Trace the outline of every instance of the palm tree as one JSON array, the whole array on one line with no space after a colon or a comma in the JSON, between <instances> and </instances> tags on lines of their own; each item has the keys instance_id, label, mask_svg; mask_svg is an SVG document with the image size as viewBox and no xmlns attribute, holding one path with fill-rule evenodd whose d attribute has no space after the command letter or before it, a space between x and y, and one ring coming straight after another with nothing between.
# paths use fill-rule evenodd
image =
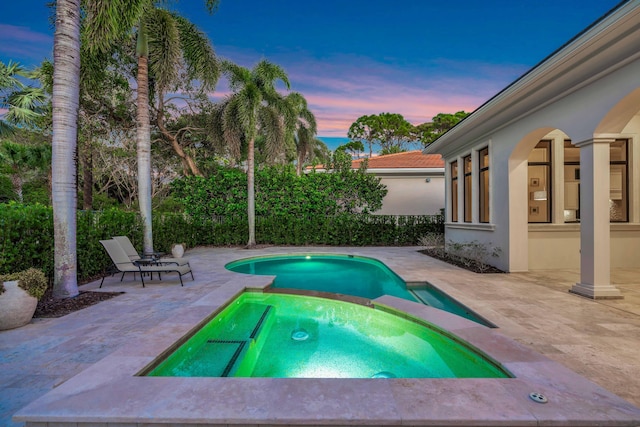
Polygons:
<instances>
[{"instance_id":1,"label":"palm tree","mask_svg":"<svg viewBox=\"0 0 640 427\"><path fill-rule=\"evenodd\" d=\"M45 93L41 88L28 86L21 82L18 78L19 76L33 79L37 77L37 72L30 72L26 70L18 63L10 61L6 64L0 60L0 109L7 110L0 121L0 136L7 136L12 134L15 130L16 125L31 127L36 127L38 119L42 116L43 111L42 107L46 99Z\"/></svg>"},{"instance_id":2,"label":"palm tree","mask_svg":"<svg viewBox=\"0 0 640 427\"><path fill-rule=\"evenodd\" d=\"M164 126L164 96L172 84L176 83L183 65L190 79L199 79L204 90L215 87L219 73L216 59L210 44L206 38L192 23L181 17L164 9L153 7L153 1L140 0L138 5L132 8L137 18L137 44L136 48L137 64L137 98L136 133L138 168L138 188L140 213L143 220L143 254L153 254L152 211L150 118L149 97L149 77L153 75L158 91L158 105L156 121L161 131L171 141L172 146L183 162L195 175L201 175L194 162L182 149L177 141ZM117 15L112 17L112 21L120 31L133 28L129 19L119 23L116 10L109 10ZM86 25L88 29L88 39L98 36L101 30L99 25L95 25L89 20ZM218 5L218 0L206 0L206 4L211 12ZM101 11L97 11L93 16L98 20ZM110 45L100 45L99 48L103 49Z\"/></svg>"},{"instance_id":3,"label":"palm tree","mask_svg":"<svg viewBox=\"0 0 640 427\"><path fill-rule=\"evenodd\" d=\"M287 75L281 67L266 60L262 60L251 70L226 61L221 65L227 77L233 93L218 105L214 113L212 126L215 138L224 140L234 157L239 158L243 143L247 143L247 165L248 215L249 237L247 248L254 248L256 244L255 235L255 142L259 131L265 138L267 156L272 156L278 153L283 145L287 134L294 126L294 115L290 103L276 91L276 82L281 81L288 89L290 85Z\"/></svg>"},{"instance_id":4,"label":"palm tree","mask_svg":"<svg viewBox=\"0 0 640 427\"><path fill-rule=\"evenodd\" d=\"M312 154L316 144L316 140L315 136L317 132L317 127L314 114L309 110L306 100L300 93L294 92L287 95L285 99L289 104L293 112L295 119L295 127L292 135L295 144L297 156L297 162L296 171L298 176L301 175L304 162L308 155Z\"/></svg>"},{"instance_id":5,"label":"palm tree","mask_svg":"<svg viewBox=\"0 0 640 427\"><path fill-rule=\"evenodd\" d=\"M58 0L56 6L56 26L54 36L54 63L52 105L52 124L53 128L52 149L52 202L54 214L54 297L60 299L74 297L79 294L77 282L76 231L76 208L77 204L75 155L76 151L77 121L79 98L80 60L80 0Z\"/></svg>"}]
</instances>

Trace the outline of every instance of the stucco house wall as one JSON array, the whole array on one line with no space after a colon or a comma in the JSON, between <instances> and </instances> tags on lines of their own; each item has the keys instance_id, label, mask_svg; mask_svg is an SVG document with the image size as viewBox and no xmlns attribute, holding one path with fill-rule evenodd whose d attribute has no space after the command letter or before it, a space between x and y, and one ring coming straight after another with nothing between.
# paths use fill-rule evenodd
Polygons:
<instances>
[{"instance_id":1,"label":"stucco house wall","mask_svg":"<svg viewBox=\"0 0 640 427\"><path fill-rule=\"evenodd\" d=\"M381 179L381 183L387 187L388 192L383 201L382 209L374 213L380 215L435 215L440 214L445 205L444 163L440 155L425 155L419 150L405 152L375 157L368 159L367 173L373 174ZM360 159L352 161L352 168L357 169L364 160Z\"/></svg>"},{"instance_id":2,"label":"stucco house wall","mask_svg":"<svg viewBox=\"0 0 640 427\"><path fill-rule=\"evenodd\" d=\"M433 215L440 214L442 209L444 209L444 202L445 198L444 194L445 186L443 173L439 176L427 176L423 174L415 176L389 176L379 175L374 171L369 172L381 177L381 183L387 186L388 192L383 201L383 208L374 214L387 215Z\"/></svg>"}]
</instances>

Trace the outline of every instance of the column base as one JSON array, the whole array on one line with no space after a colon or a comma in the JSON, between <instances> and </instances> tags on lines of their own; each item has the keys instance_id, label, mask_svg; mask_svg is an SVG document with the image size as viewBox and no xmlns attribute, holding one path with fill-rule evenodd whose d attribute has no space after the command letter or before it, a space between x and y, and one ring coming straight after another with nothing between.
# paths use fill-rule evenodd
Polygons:
<instances>
[{"instance_id":1,"label":"column base","mask_svg":"<svg viewBox=\"0 0 640 427\"><path fill-rule=\"evenodd\" d=\"M577 294L577 295L592 299L623 299L624 297L621 293L615 286L611 285L599 285L595 286L591 284L576 283L569 291L571 293Z\"/></svg>"}]
</instances>

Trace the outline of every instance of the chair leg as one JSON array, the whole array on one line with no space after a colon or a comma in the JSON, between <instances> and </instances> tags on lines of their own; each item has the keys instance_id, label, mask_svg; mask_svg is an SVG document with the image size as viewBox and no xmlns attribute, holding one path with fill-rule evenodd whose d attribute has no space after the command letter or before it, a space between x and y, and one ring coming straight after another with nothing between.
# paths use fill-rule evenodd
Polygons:
<instances>
[{"instance_id":1,"label":"chair leg","mask_svg":"<svg viewBox=\"0 0 640 427\"><path fill-rule=\"evenodd\" d=\"M100 286L98 287L101 288L102 288L103 283L106 276L103 276L101 282Z\"/></svg>"},{"instance_id":2,"label":"chair leg","mask_svg":"<svg viewBox=\"0 0 640 427\"><path fill-rule=\"evenodd\" d=\"M192 277L192 280L195 280L193 274L192 270L189 271Z\"/></svg>"},{"instance_id":3,"label":"chair leg","mask_svg":"<svg viewBox=\"0 0 640 427\"><path fill-rule=\"evenodd\" d=\"M184 286L182 279L182 274L179 272L178 271L180 282L181 282L181 286Z\"/></svg>"},{"instance_id":4,"label":"chair leg","mask_svg":"<svg viewBox=\"0 0 640 427\"><path fill-rule=\"evenodd\" d=\"M123 272L121 278L121 282L122 282L125 275L125 272ZM135 279L135 273L134 275L134 281Z\"/></svg>"}]
</instances>

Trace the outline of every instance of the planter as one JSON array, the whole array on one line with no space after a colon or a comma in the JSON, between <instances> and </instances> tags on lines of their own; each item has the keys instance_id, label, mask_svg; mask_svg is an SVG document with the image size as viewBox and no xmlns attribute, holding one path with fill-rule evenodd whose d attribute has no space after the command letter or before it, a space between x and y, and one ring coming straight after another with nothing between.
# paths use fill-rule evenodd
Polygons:
<instances>
[{"instance_id":1,"label":"planter","mask_svg":"<svg viewBox=\"0 0 640 427\"><path fill-rule=\"evenodd\" d=\"M185 249L185 245L183 244L174 244L172 247L171 251L174 258L181 258L184 254Z\"/></svg>"},{"instance_id":2,"label":"planter","mask_svg":"<svg viewBox=\"0 0 640 427\"><path fill-rule=\"evenodd\" d=\"M18 285L18 280L3 282L5 290L0 296L0 330L5 330L20 327L30 322L37 307L38 299L30 295Z\"/></svg>"}]
</instances>

